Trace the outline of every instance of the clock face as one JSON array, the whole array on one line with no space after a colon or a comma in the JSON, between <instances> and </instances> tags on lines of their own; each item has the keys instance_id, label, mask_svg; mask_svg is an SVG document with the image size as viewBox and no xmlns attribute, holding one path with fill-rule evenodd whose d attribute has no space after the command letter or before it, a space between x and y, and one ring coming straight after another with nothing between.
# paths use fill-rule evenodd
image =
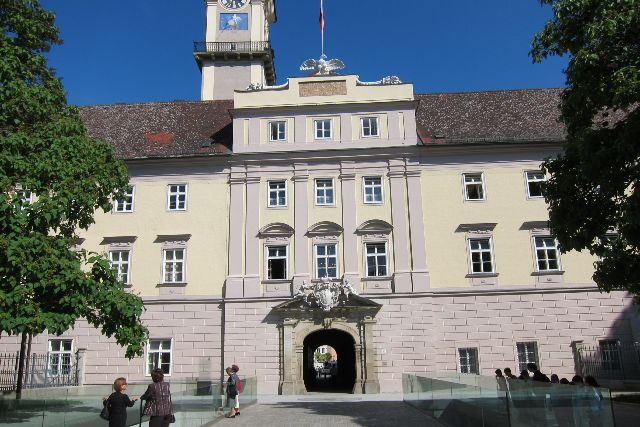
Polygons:
<instances>
[{"instance_id":1,"label":"clock face","mask_svg":"<svg viewBox=\"0 0 640 427\"><path fill-rule=\"evenodd\" d=\"M219 0L222 5L222 6L228 9L235 10L239 9L243 7L247 4L249 0Z\"/></svg>"}]
</instances>

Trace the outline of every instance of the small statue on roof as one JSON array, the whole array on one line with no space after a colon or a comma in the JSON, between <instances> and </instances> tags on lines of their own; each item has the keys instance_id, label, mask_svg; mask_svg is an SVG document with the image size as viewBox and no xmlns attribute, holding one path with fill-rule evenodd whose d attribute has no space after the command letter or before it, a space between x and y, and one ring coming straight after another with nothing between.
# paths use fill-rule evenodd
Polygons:
<instances>
[{"instance_id":1,"label":"small statue on roof","mask_svg":"<svg viewBox=\"0 0 640 427\"><path fill-rule=\"evenodd\" d=\"M300 68L301 71L313 70L315 72L312 74L323 76L336 74L335 71L340 70L345 68L345 64L339 59L335 59L327 60L326 55L322 54L319 60L311 59L304 61Z\"/></svg>"}]
</instances>

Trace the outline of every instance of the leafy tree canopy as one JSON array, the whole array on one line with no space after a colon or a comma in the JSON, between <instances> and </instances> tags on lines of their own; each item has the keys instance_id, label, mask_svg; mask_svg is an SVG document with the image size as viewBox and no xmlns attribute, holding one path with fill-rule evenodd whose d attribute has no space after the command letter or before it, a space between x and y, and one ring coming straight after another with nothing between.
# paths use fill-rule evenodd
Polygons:
<instances>
[{"instance_id":1,"label":"leafy tree canopy","mask_svg":"<svg viewBox=\"0 0 640 427\"><path fill-rule=\"evenodd\" d=\"M77 109L67 105L64 89L43 55L54 44L60 43L53 14L44 10L36 0L0 0L0 123L0 332L14 334L64 333L81 317L100 329L104 335L113 336L120 345L127 346L126 354L129 358L142 353L148 330L139 322L143 307L141 298L125 291L104 257L74 249L77 242L76 230L87 229L93 222L96 209L110 210L112 196L126 190L128 186L127 170L107 143L88 137Z\"/></svg>"},{"instance_id":2,"label":"leafy tree canopy","mask_svg":"<svg viewBox=\"0 0 640 427\"><path fill-rule=\"evenodd\" d=\"M545 196L549 205L550 221L562 251L587 250L600 258L595 264L594 279L601 289L607 291L624 288L636 295L640 294L640 160L640 112L638 108L640 100L640 0L540 0L541 4L551 6L554 16L533 39L531 54L534 60L539 62L551 55L569 55L570 60L566 70L567 86L563 93L561 103L561 118L567 128L567 140L561 155L545 161L543 168L551 176L545 188Z\"/></svg>"}]
</instances>

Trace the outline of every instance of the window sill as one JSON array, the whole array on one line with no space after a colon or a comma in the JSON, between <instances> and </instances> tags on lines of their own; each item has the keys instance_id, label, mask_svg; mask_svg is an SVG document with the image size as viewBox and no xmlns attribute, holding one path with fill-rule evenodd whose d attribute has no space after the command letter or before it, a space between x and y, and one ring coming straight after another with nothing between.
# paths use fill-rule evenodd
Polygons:
<instances>
[{"instance_id":1,"label":"window sill","mask_svg":"<svg viewBox=\"0 0 640 427\"><path fill-rule=\"evenodd\" d=\"M264 284L274 284L291 283L291 280L289 279L265 279L261 281L263 285Z\"/></svg>"},{"instance_id":2,"label":"window sill","mask_svg":"<svg viewBox=\"0 0 640 427\"><path fill-rule=\"evenodd\" d=\"M469 199L465 198L465 202L473 202L471 203L485 202L488 200L486 199Z\"/></svg>"},{"instance_id":3,"label":"window sill","mask_svg":"<svg viewBox=\"0 0 640 427\"><path fill-rule=\"evenodd\" d=\"M286 205L282 206L267 206L268 209L281 210L288 209L288 206Z\"/></svg>"},{"instance_id":4,"label":"window sill","mask_svg":"<svg viewBox=\"0 0 640 427\"><path fill-rule=\"evenodd\" d=\"M464 276L470 280L471 285L475 286L490 285L496 285L497 281L498 273L470 273Z\"/></svg>"},{"instance_id":5,"label":"window sill","mask_svg":"<svg viewBox=\"0 0 640 427\"><path fill-rule=\"evenodd\" d=\"M536 284L540 285L549 284L556 284L563 283L563 277L564 271L560 270L555 270L551 271L538 271L531 273L531 276L535 277L536 281Z\"/></svg>"},{"instance_id":6,"label":"window sill","mask_svg":"<svg viewBox=\"0 0 640 427\"><path fill-rule=\"evenodd\" d=\"M156 286L161 287L185 287L187 286L187 282L166 282L164 283L160 283Z\"/></svg>"},{"instance_id":7,"label":"window sill","mask_svg":"<svg viewBox=\"0 0 640 427\"><path fill-rule=\"evenodd\" d=\"M331 204L321 205L315 204L314 207L321 208L336 208L336 204Z\"/></svg>"},{"instance_id":8,"label":"window sill","mask_svg":"<svg viewBox=\"0 0 640 427\"><path fill-rule=\"evenodd\" d=\"M363 202L364 205L369 206L373 205L374 206L380 206L384 205L384 201L379 201L381 202Z\"/></svg>"}]
</instances>

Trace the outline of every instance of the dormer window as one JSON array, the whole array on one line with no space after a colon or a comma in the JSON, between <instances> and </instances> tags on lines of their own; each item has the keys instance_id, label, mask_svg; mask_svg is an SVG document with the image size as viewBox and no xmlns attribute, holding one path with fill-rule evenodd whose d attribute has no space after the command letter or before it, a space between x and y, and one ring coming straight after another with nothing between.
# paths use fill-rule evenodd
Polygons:
<instances>
[{"instance_id":1,"label":"dormer window","mask_svg":"<svg viewBox=\"0 0 640 427\"><path fill-rule=\"evenodd\" d=\"M332 139L332 134L331 119L320 119L318 120L314 120L315 139Z\"/></svg>"}]
</instances>

